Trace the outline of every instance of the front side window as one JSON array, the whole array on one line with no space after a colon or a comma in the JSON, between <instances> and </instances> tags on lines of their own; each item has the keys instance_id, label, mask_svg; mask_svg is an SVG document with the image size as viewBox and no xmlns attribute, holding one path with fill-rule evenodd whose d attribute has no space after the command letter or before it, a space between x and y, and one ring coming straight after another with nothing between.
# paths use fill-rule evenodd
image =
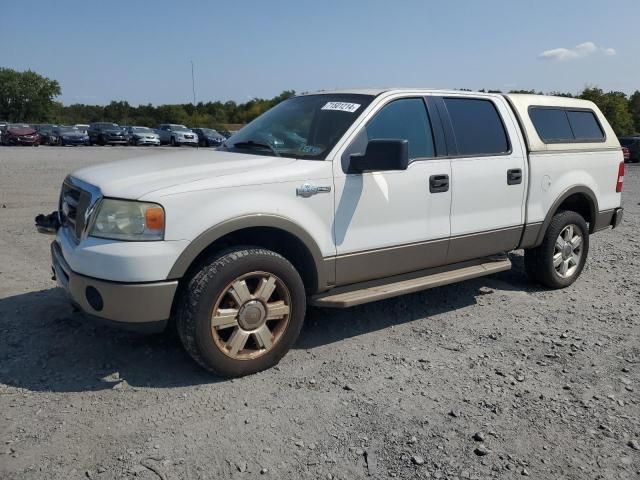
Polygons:
<instances>
[{"instance_id":1,"label":"front side window","mask_svg":"<svg viewBox=\"0 0 640 480\"><path fill-rule=\"evenodd\" d=\"M356 94L320 94L294 97L280 103L251 122L226 141L223 148L233 152L253 153L305 159L324 159L347 130L372 101L373 96Z\"/></svg>"},{"instance_id":2,"label":"front side window","mask_svg":"<svg viewBox=\"0 0 640 480\"><path fill-rule=\"evenodd\" d=\"M510 151L510 144L501 118L493 102L489 100L469 98L443 98L444 102L450 117L455 137L459 155L463 156L484 155L500 155Z\"/></svg>"},{"instance_id":3,"label":"front side window","mask_svg":"<svg viewBox=\"0 0 640 480\"><path fill-rule=\"evenodd\" d=\"M366 130L367 141L378 139L393 139L408 140L410 160L435 156L435 150L431 124L423 98L407 98L393 101L383 107L367 125Z\"/></svg>"}]
</instances>

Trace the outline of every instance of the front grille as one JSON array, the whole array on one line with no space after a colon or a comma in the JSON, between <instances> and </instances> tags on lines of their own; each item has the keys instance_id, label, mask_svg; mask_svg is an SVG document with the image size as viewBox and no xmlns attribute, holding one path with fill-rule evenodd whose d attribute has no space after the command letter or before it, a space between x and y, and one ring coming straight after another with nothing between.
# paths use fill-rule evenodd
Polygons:
<instances>
[{"instance_id":1,"label":"front grille","mask_svg":"<svg viewBox=\"0 0 640 480\"><path fill-rule=\"evenodd\" d=\"M91 203L91 193L84 190L76 186L66 180L63 184L61 192L59 212L61 225L69 228L75 241L79 242L82 236L85 226L85 215Z\"/></svg>"}]
</instances>

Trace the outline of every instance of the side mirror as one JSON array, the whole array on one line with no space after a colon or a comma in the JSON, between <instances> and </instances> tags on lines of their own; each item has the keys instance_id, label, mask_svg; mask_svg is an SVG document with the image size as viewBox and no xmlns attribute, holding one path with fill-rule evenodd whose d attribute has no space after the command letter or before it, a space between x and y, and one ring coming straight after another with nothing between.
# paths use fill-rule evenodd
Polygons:
<instances>
[{"instance_id":1,"label":"side mirror","mask_svg":"<svg viewBox=\"0 0 640 480\"><path fill-rule=\"evenodd\" d=\"M350 157L350 170L355 173L360 173L370 171L380 171L405 170L408 168L409 160L408 140L394 139L376 139L368 142L364 155L358 154L352 154Z\"/></svg>"}]
</instances>

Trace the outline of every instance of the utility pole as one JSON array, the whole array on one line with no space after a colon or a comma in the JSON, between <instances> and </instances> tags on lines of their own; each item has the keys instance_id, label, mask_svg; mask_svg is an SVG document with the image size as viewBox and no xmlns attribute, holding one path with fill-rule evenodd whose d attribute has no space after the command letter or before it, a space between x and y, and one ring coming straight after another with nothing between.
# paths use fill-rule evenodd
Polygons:
<instances>
[{"instance_id":1,"label":"utility pole","mask_svg":"<svg viewBox=\"0 0 640 480\"><path fill-rule=\"evenodd\" d=\"M192 81L193 101L194 109L196 106L196 96L195 89L194 70L194 63L192 59L191 62L191 67Z\"/></svg>"}]
</instances>

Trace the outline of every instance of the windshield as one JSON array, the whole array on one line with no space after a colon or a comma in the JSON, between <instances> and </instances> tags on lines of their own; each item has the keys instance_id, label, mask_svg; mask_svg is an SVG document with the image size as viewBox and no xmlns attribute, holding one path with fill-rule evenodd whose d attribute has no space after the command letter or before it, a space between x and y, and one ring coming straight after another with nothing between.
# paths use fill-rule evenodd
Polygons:
<instances>
[{"instance_id":1,"label":"windshield","mask_svg":"<svg viewBox=\"0 0 640 480\"><path fill-rule=\"evenodd\" d=\"M171 130L173 131L186 132L190 132L192 131L185 126L181 125L171 125Z\"/></svg>"},{"instance_id":2,"label":"windshield","mask_svg":"<svg viewBox=\"0 0 640 480\"><path fill-rule=\"evenodd\" d=\"M131 130L132 132L143 133L154 133L150 128L146 127L132 127Z\"/></svg>"},{"instance_id":3,"label":"windshield","mask_svg":"<svg viewBox=\"0 0 640 480\"><path fill-rule=\"evenodd\" d=\"M58 131L62 133L73 133L78 132L80 131L76 128L71 126L60 126L62 127L58 127L57 130Z\"/></svg>"},{"instance_id":4,"label":"windshield","mask_svg":"<svg viewBox=\"0 0 640 480\"><path fill-rule=\"evenodd\" d=\"M632 138L620 138L619 141L622 146L628 146L633 144L634 143L634 139Z\"/></svg>"},{"instance_id":5,"label":"windshield","mask_svg":"<svg viewBox=\"0 0 640 480\"><path fill-rule=\"evenodd\" d=\"M268 154L276 153L283 157L314 159L325 159L327 155L353 122L360 115L373 99L371 95L341 94L319 94L294 97L277 105L247 125L225 142L225 146L231 151L241 151L245 152L249 149L253 151Z\"/></svg>"},{"instance_id":6,"label":"windshield","mask_svg":"<svg viewBox=\"0 0 640 480\"><path fill-rule=\"evenodd\" d=\"M212 129L203 128L199 130L206 135L219 135L217 131Z\"/></svg>"}]
</instances>

